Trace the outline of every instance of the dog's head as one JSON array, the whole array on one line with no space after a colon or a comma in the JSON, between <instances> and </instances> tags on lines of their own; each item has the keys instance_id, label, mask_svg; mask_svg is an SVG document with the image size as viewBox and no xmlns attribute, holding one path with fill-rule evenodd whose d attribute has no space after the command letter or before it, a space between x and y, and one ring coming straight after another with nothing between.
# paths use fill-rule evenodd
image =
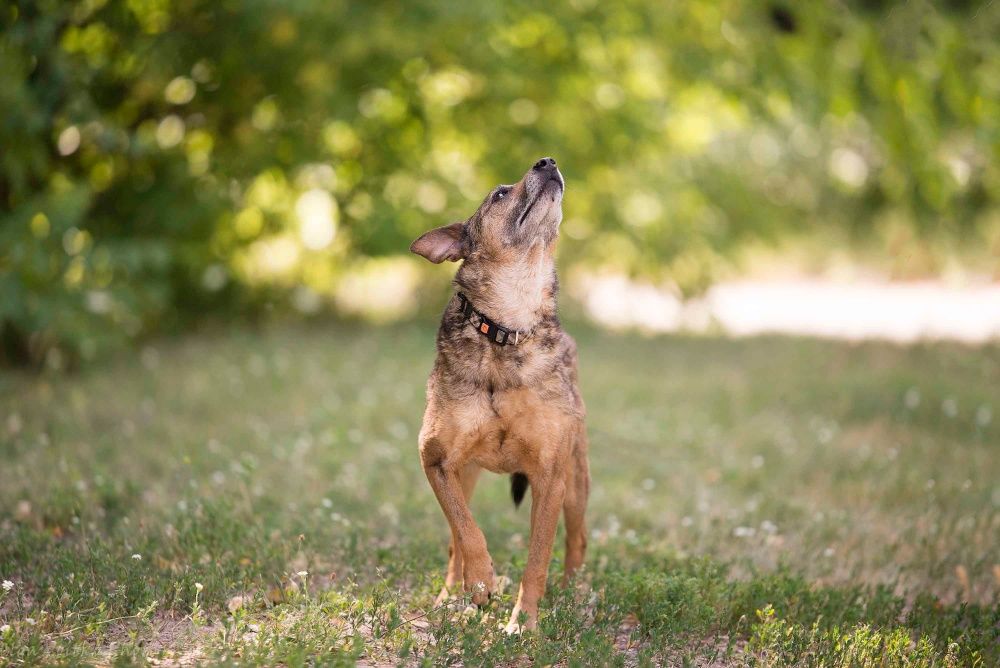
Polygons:
<instances>
[{"instance_id":1,"label":"dog's head","mask_svg":"<svg viewBox=\"0 0 1000 668\"><path fill-rule=\"evenodd\" d=\"M410 250L435 263L445 261L472 260L478 257L488 258L494 261L507 257L517 258L539 240L548 248L556 239L562 215L563 178L553 158L542 158L527 171L520 181L513 185L499 185L488 194L477 210L469 219L432 230L422 235L411 244Z\"/></svg>"}]
</instances>

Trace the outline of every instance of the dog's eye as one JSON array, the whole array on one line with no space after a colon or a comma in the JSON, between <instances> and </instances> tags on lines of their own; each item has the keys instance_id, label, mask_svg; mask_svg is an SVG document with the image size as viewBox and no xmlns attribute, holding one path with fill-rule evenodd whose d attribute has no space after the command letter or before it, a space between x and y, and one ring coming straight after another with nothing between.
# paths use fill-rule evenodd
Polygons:
<instances>
[{"instance_id":1,"label":"dog's eye","mask_svg":"<svg viewBox=\"0 0 1000 668\"><path fill-rule=\"evenodd\" d=\"M503 199L507 195L508 189L502 188L496 191L493 196L493 202L497 202Z\"/></svg>"}]
</instances>

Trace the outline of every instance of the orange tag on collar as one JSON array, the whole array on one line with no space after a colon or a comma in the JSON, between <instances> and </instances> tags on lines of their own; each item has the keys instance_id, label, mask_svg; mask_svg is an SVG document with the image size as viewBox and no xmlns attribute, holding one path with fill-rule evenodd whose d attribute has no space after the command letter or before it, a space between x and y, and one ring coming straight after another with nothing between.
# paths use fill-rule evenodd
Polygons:
<instances>
[{"instance_id":1,"label":"orange tag on collar","mask_svg":"<svg viewBox=\"0 0 1000 668\"><path fill-rule=\"evenodd\" d=\"M488 334L489 328L488 324L486 323L482 323L480 327L480 331L485 334Z\"/></svg>"}]
</instances>

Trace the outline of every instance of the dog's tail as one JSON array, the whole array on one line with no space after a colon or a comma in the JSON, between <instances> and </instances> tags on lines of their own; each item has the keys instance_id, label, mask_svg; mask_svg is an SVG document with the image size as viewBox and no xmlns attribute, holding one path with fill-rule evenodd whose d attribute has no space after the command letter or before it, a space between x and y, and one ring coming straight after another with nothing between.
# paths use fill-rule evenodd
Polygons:
<instances>
[{"instance_id":1,"label":"dog's tail","mask_svg":"<svg viewBox=\"0 0 1000 668\"><path fill-rule=\"evenodd\" d=\"M511 475L511 495L516 508L519 506L524 497L528 487L529 483L527 476L522 473L515 473Z\"/></svg>"}]
</instances>

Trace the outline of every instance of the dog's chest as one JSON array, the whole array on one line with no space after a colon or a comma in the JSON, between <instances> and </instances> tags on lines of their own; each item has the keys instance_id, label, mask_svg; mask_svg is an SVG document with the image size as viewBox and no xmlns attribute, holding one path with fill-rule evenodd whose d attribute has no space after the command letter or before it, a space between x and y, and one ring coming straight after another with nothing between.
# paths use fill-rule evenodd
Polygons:
<instances>
[{"instance_id":1,"label":"dog's chest","mask_svg":"<svg viewBox=\"0 0 1000 668\"><path fill-rule=\"evenodd\" d=\"M519 388L515 390L495 393L486 397L479 417L481 421L472 445L471 458L476 464L497 473L522 472L533 469L546 458L558 456L558 450L566 440L572 424L567 413L551 403L543 401L537 392L530 388Z\"/></svg>"},{"instance_id":2,"label":"dog's chest","mask_svg":"<svg viewBox=\"0 0 1000 668\"><path fill-rule=\"evenodd\" d=\"M479 388L493 388L495 394L490 401L493 406L506 406L505 410L511 411L516 403L521 400L520 391L526 388L548 385L558 381L557 374L553 371L551 357L536 350L520 350L510 345L501 347L493 344L488 345L476 351L463 350L461 355L453 359L453 368L459 371L464 378Z\"/></svg>"}]
</instances>

